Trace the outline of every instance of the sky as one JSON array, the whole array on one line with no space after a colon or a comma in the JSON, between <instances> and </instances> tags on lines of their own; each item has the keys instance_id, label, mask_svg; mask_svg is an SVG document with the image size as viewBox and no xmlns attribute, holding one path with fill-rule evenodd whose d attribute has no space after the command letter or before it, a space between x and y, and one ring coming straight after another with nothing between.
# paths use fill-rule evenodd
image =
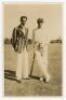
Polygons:
<instances>
[{"instance_id":1,"label":"sky","mask_svg":"<svg viewBox=\"0 0 66 100\"><path fill-rule=\"evenodd\" d=\"M28 27L29 31L29 37L33 36L32 35L32 30L37 27L35 26L37 25L36 22L37 18L43 18L44 20L44 24L43 24L45 35L46 33L49 39L50 40L60 38L58 37L62 38L62 16L63 18L62 13L63 8L62 10L63 5L62 7L61 3L49 4L50 3L44 4L46 3L40 4L39 3L37 4L38 3L33 4L29 4L29 3L27 4L4 4L4 38L11 38L14 27L18 26L20 23L20 16L27 16L28 19L27 20L26 26Z\"/></svg>"}]
</instances>

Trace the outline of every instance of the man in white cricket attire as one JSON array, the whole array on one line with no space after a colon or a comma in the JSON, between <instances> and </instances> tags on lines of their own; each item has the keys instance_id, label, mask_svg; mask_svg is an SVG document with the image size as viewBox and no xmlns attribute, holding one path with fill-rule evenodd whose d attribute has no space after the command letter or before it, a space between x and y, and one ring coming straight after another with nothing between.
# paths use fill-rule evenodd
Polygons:
<instances>
[{"instance_id":1,"label":"man in white cricket attire","mask_svg":"<svg viewBox=\"0 0 66 100\"><path fill-rule=\"evenodd\" d=\"M40 77L40 81L43 81L45 79L46 82L49 82L50 80L50 76L48 70L48 43L49 45L47 34L46 36L46 32L45 34L43 30L44 30L44 27L42 27L43 23L43 19L42 18L38 18L37 21L37 28L33 30L33 45L35 57L36 62L37 60L38 66L42 74Z\"/></svg>"}]
</instances>

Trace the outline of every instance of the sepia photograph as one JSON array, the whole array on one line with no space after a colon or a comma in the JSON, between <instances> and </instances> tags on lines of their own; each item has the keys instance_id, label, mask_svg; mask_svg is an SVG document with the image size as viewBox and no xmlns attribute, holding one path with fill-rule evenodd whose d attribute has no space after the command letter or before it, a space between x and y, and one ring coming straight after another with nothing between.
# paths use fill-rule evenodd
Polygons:
<instances>
[{"instance_id":1,"label":"sepia photograph","mask_svg":"<svg viewBox=\"0 0 66 100\"><path fill-rule=\"evenodd\" d=\"M61 3L5 3L3 4L4 10L4 52L4 96L62 96L62 46L63 42L62 33L63 33L62 22L63 4Z\"/></svg>"}]
</instances>

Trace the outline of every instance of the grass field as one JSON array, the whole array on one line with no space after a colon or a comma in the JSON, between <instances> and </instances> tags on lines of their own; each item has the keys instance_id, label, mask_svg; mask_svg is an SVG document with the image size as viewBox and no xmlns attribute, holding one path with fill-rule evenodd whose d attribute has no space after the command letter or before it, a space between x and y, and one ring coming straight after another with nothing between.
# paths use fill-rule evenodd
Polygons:
<instances>
[{"instance_id":1,"label":"grass field","mask_svg":"<svg viewBox=\"0 0 66 100\"><path fill-rule=\"evenodd\" d=\"M33 78L33 77L29 79L31 80L23 80L21 84L20 82L20 84L16 82L15 77L16 64L17 56L15 52L14 53L13 49L11 45L5 45L4 48L4 64L5 62L4 69L4 76L5 74L4 83L4 95L7 96L61 96L62 94L62 47L61 45L63 44L59 43L52 43L54 44L50 44L49 47L49 54L48 52L49 59L48 57L49 61L49 70L52 77L51 81L48 83L40 82L39 79ZM31 67L32 52L30 47L29 52L30 65ZM39 70L35 69L33 72L33 75L38 76L39 74Z\"/></svg>"}]
</instances>

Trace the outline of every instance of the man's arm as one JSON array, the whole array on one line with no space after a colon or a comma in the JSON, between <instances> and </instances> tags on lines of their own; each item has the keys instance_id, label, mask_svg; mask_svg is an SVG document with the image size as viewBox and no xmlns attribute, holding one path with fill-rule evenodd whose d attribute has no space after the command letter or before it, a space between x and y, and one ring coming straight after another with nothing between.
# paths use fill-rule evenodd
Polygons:
<instances>
[{"instance_id":1,"label":"man's arm","mask_svg":"<svg viewBox=\"0 0 66 100\"><path fill-rule=\"evenodd\" d=\"M13 30L11 42L12 42L12 45L15 51L16 43L17 33L17 29L15 27Z\"/></svg>"},{"instance_id":2,"label":"man's arm","mask_svg":"<svg viewBox=\"0 0 66 100\"><path fill-rule=\"evenodd\" d=\"M28 42L28 28L26 28L26 32L25 39L25 44L27 48Z\"/></svg>"}]
</instances>

